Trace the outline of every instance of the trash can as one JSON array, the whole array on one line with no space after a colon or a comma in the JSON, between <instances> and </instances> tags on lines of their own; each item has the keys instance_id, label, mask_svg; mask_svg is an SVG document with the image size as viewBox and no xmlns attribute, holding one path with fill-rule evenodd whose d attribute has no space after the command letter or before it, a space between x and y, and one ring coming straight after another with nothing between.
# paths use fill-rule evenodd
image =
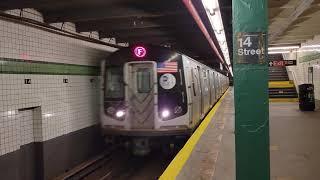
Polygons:
<instances>
[{"instance_id":1,"label":"trash can","mask_svg":"<svg viewBox=\"0 0 320 180\"><path fill-rule=\"evenodd\" d=\"M302 84L300 85L299 86L299 107L301 111L314 111L315 107L314 90L314 85L312 84Z\"/></svg>"}]
</instances>

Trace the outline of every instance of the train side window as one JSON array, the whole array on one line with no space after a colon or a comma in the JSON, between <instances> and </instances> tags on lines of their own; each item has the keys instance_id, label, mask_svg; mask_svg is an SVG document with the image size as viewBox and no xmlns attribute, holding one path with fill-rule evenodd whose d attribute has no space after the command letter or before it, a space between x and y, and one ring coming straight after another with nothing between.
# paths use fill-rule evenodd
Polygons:
<instances>
[{"instance_id":1,"label":"train side window","mask_svg":"<svg viewBox=\"0 0 320 180\"><path fill-rule=\"evenodd\" d=\"M149 68L139 68L137 71L137 89L138 93L149 93L151 90L152 89L151 84L151 73Z\"/></svg>"},{"instance_id":2,"label":"train side window","mask_svg":"<svg viewBox=\"0 0 320 180\"><path fill-rule=\"evenodd\" d=\"M203 77L206 78L207 76L206 72L207 71L203 70Z\"/></svg>"},{"instance_id":3,"label":"train side window","mask_svg":"<svg viewBox=\"0 0 320 180\"><path fill-rule=\"evenodd\" d=\"M106 71L105 92L105 98L123 98L124 96L124 92L123 75L122 68L120 67L108 67L107 69L106 67Z\"/></svg>"}]
</instances>

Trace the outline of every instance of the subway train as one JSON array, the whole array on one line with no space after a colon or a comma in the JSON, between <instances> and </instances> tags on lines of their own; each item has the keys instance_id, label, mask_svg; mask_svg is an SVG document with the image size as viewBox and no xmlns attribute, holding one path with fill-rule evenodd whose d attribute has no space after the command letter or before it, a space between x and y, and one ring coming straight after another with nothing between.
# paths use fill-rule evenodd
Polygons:
<instances>
[{"instance_id":1,"label":"subway train","mask_svg":"<svg viewBox=\"0 0 320 180\"><path fill-rule=\"evenodd\" d=\"M107 142L112 143L123 144L131 149L134 154L141 155L148 154L154 145L170 146L180 139L186 138L192 134L205 116L230 85L228 77L201 63L183 54L173 51L168 48L148 45L136 45L125 48L122 48L108 56L101 64L102 88L100 115L102 132Z\"/></svg>"}]
</instances>

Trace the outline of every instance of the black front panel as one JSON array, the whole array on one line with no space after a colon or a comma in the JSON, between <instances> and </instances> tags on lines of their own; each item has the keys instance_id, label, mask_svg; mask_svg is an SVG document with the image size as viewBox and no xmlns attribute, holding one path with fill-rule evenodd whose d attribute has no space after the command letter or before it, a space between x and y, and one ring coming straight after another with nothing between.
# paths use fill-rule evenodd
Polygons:
<instances>
[{"instance_id":1,"label":"black front panel","mask_svg":"<svg viewBox=\"0 0 320 180\"><path fill-rule=\"evenodd\" d=\"M158 65L158 107L159 117L164 120L168 120L184 115L187 111L187 96L186 92L183 68L182 60L180 55L175 58L171 62L177 62L177 67L176 71L169 67L167 72L160 68L164 67ZM165 116L164 111L168 111L169 115ZM174 81L174 83L171 82Z\"/></svg>"}]
</instances>

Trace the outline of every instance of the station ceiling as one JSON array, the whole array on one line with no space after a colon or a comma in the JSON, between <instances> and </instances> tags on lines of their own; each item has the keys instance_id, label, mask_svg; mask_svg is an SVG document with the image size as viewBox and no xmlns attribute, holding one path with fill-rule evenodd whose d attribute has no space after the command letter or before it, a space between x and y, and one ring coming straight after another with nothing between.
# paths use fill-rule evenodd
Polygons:
<instances>
[{"instance_id":1,"label":"station ceiling","mask_svg":"<svg viewBox=\"0 0 320 180\"><path fill-rule=\"evenodd\" d=\"M218 66L219 61L209 44L181 0L0 0L0 10L4 10L28 8L34 8L42 13L46 23L65 22L71 22L75 23L78 32L89 31L98 31L101 38L106 38L115 37L118 42L141 43L146 43L168 45L177 50L187 54L196 59L206 64L213 66ZM320 30L318 20L320 17L320 0L268 0L269 12L269 45L299 44L311 39L316 35L320 34ZM232 57L232 0L219 0L227 41L229 47L230 57ZM193 3L212 38L215 42L214 34L211 27L202 5L201 0L192 0Z\"/></svg>"},{"instance_id":2,"label":"station ceiling","mask_svg":"<svg viewBox=\"0 0 320 180\"><path fill-rule=\"evenodd\" d=\"M72 22L76 24L77 32L98 31L100 38L106 38L115 37L117 42L142 43L146 43L168 45L177 50L187 54L196 59L206 64L217 67L219 61L205 37L188 11L181 0L0 0L0 9L5 10L27 8L34 8L43 14L45 23L68 22ZM230 49L230 53L232 53L232 23L231 0L220 0L221 9L227 35L228 45ZM202 5L201 0L194 0L192 1L211 36L214 41L216 40L209 21Z\"/></svg>"},{"instance_id":3,"label":"station ceiling","mask_svg":"<svg viewBox=\"0 0 320 180\"><path fill-rule=\"evenodd\" d=\"M281 45L300 44L308 40L313 39L314 36L320 34L320 26L319 22L320 14L320 0L269 0L269 45Z\"/></svg>"}]
</instances>

